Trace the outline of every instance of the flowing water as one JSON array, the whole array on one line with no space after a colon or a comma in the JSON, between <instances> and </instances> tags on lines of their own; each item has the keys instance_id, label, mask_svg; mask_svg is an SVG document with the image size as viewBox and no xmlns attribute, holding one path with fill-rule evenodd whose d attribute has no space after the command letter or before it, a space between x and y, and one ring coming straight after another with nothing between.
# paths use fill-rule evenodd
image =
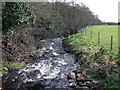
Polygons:
<instances>
[{"instance_id":1,"label":"flowing water","mask_svg":"<svg viewBox=\"0 0 120 90\"><path fill-rule=\"evenodd\" d=\"M38 45L38 47L40 55L38 59L31 64L27 66L23 69L11 73L5 78L4 83L4 88L15 88L19 89L24 90L31 88L40 88L38 89L45 88L68 88L68 82L67 75L72 71L77 70L75 69L79 66L76 64L75 65L75 60L73 56L67 53L63 54L60 53L65 51L64 50L62 46L62 40L61 38L57 38L55 39L50 39L42 40L40 41L40 45Z\"/></svg>"}]
</instances>

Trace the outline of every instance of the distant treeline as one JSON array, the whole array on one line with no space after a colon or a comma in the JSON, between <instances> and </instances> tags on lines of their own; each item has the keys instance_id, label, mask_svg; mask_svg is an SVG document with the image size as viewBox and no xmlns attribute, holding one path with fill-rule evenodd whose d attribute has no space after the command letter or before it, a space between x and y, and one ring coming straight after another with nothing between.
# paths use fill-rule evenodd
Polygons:
<instances>
[{"instance_id":1,"label":"distant treeline","mask_svg":"<svg viewBox=\"0 0 120 90\"><path fill-rule=\"evenodd\" d=\"M120 23L110 22L104 22L106 23L102 23L100 24L107 25L120 25Z\"/></svg>"}]
</instances>

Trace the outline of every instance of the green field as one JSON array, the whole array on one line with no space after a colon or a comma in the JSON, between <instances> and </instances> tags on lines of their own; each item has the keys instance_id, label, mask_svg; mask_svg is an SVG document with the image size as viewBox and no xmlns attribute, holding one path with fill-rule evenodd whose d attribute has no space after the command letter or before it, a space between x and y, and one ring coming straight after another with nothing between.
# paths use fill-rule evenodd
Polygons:
<instances>
[{"instance_id":1,"label":"green field","mask_svg":"<svg viewBox=\"0 0 120 90\"><path fill-rule=\"evenodd\" d=\"M91 40L91 31L92 33L92 39L97 45L98 43L98 32L100 32L100 44L104 46L109 50L110 50L111 44L111 35L113 35L113 47L112 51L113 51L117 52L118 50L118 26L116 25L98 25L100 26L95 26L89 27L86 31L86 37L90 38Z\"/></svg>"}]
</instances>

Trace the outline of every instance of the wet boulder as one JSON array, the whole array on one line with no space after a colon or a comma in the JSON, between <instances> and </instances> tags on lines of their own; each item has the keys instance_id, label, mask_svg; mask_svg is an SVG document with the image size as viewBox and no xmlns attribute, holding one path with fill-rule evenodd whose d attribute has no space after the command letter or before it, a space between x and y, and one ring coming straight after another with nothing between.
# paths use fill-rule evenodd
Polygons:
<instances>
[{"instance_id":1,"label":"wet boulder","mask_svg":"<svg viewBox=\"0 0 120 90\"><path fill-rule=\"evenodd\" d=\"M78 85L74 82L70 83L69 82L69 87L76 87Z\"/></svg>"},{"instance_id":2,"label":"wet boulder","mask_svg":"<svg viewBox=\"0 0 120 90\"><path fill-rule=\"evenodd\" d=\"M77 81L83 81L84 79L85 78L81 75L83 74L78 73L77 76Z\"/></svg>"},{"instance_id":3,"label":"wet boulder","mask_svg":"<svg viewBox=\"0 0 120 90\"><path fill-rule=\"evenodd\" d=\"M94 80L92 81L94 85L97 85L101 82Z\"/></svg>"},{"instance_id":4,"label":"wet boulder","mask_svg":"<svg viewBox=\"0 0 120 90\"><path fill-rule=\"evenodd\" d=\"M68 78L75 79L75 77L76 77L74 72L70 72L68 76Z\"/></svg>"}]
</instances>

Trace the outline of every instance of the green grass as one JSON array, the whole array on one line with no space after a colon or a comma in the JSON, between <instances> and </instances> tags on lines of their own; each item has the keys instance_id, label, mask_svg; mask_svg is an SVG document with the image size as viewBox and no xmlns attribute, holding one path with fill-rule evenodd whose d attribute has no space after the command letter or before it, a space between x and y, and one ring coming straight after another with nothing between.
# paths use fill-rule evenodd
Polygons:
<instances>
[{"instance_id":1,"label":"green grass","mask_svg":"<svg viewBox=\"0 0 120 90\"><path fill-rule=\"evenodd\" d=\"M79 33L76 34L71 36L70 36L63 40L63 43L69 45L67 48L67 51L71 51L69 52L73 51L77 51L74 53L78 54L84 50L82 49L86 49L86 53L87 52L91 55L98 51L98 50L102 47L97 45L93 42L95 41L92 41L88 38L84 36ZM89 47L92 48L94 47L95 48L89 51ZM81 55L83 54L81 54L77 56L79 57L77 58L82 57Z\"/></svg>"},{"instance_id":2,"label":"green grass","mask_svg":"<svg viewBox=\"0 0 120 90\"><path fill-rule=\"evenodd\" d=\"M25 66L25 63L23 62L18 62L14 63L4 62L3 67L6 67L10 69L19 69Z\"/></svg>"},{"instance_id":3,"label":"green grass","mask_svg":"<svg viewBox=\"0 0 120 90\"><path fill-rule=\"evenodd\" d=\"M97 26L89 27L86 31L86 37L90 38L91 40L91 29L92 31L92 40L95 41L96 44L98 44L98 32L100 32L100 44L104 46L109 50L110 50L111 45L110 47L111 43L111 35L113 35L113 50L111 51L117 52L118 50L118 26L116 25L101 25Z\"/></svg>"},{"instance_id":4,"label":"green grass","mask_svg":"<svg viewBox=\"0 0 120 90\"><path fill-rule=\"evenodd\" d=\"M63 55L67 53L63 51L64 52L61 52L59 53Z\"/></svg>"},{"instance_id":5,"label":"green grass","mask_svg":"<svg viewBox=\"0 0 120 90\"><path fill-rule=\"evenodd\" d=\"M2 63L2 73L0 70L0 77L5 74L7 74L9 69L12 70L16 70L14 69L18 70L21 69L26 66L26 63L24 62L11 62L5 61L3 58Z\"/></svg>"}]
</instances>

